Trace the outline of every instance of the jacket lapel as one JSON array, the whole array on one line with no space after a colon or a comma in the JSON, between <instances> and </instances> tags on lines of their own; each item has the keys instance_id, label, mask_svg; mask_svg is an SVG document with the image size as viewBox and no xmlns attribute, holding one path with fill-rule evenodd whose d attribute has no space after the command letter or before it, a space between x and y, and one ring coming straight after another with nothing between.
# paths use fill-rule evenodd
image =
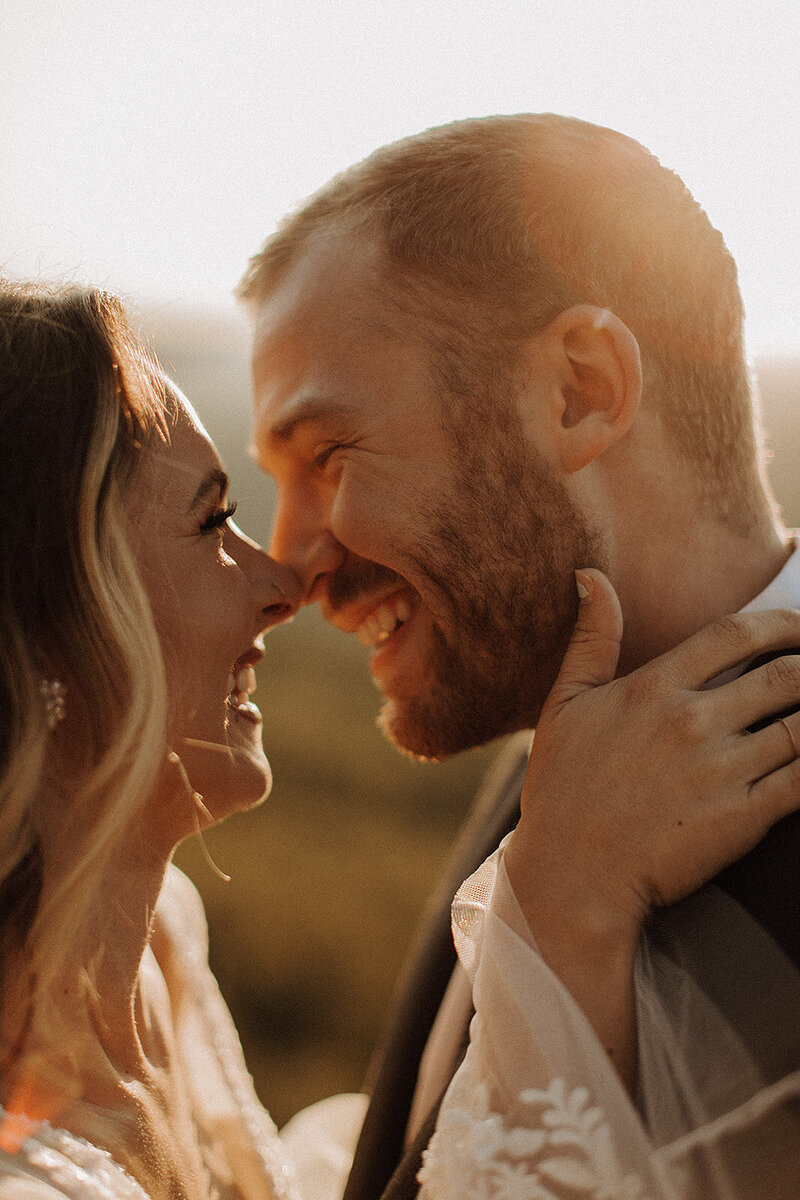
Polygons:
<instances>
[{"instance_id":1,"label":"jacket lapel","mask_svg":"<svg viewBox=\"0 0 800 1200\"><path fill-rule=\"evenodd\" d=\"M753 850L718 875L713 881L742 906L775 940L795 965L800 969L800 812L793 812L779 821ZM771 715L751 727L750 731L754 732L797 710L788 708L783 713ZM759 656L747 669L752 670L770 660L785 654L799 652L786 650Z\"/></svg>"},{"instance_id":2,"label":"jacket lapel","mask_svg":"<svg viewBox=\"0 0 800 1200\"><path fill-rule=\"evenodd\" d=\"M392 1175L408 1176L413 1187L408 1195L417 1194L416 1175L431 1129L426 1125L404 1159L403 1150L404 1137L422 1053L457 959L451 935L450 907L457 888L488 857L519 819L519 800L530 744L530 733L511 738L491 768L459 840L442 887L435 894L409 960L410 966L403 977L390 1033L383 1046L367 1112L343 1200L378 1200ZM403 1170L395 1172L402 1158Z\"/></svg>"}]
</instances>

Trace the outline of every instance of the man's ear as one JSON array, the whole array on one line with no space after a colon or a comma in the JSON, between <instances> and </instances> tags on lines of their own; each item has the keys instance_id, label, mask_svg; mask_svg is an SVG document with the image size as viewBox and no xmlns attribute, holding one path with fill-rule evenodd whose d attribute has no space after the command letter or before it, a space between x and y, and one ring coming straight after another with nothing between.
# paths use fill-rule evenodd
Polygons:
<instances>
[{"instance_id":1,"label":"man's ear","mask_svg":"<svg viewBox=\"0 0 800 1200\"><path fill-rule=\"evenodd\" d=\"M582 469L625 435L632 423L641 401L642 375L638 343L628 327L611 310L580 304L564 311L540 334L540 347L550 368L553 387L550 433L554 452L563 470L572 473Z\"/></svg>"}]
</instances>

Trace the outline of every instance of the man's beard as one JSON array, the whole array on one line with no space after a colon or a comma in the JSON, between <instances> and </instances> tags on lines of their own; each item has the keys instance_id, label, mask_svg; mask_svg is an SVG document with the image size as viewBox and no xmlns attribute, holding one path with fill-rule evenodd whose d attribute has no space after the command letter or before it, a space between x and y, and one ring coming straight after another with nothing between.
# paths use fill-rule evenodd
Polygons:
<instances>
[{"instance_id":1,"label":"man's beard","mask_svg":"<svg viewBox=\"0 0 800 1200\"><path fill-rule=\"evenodd\" d=\"M599 536L591 531L550 466L526 444L524 437L511 438L509 428L494 428L482 443L460 439L444 491L441 485L414 516L428 534L406 553L420 578L426 578L451 602L452 620L446 629L434 624L426 665L426 690L403 701L387 698L377 721L387 737L403 751L415 757L439 759L485 743L501 735L535 725L558 670L575 621L578 602L573 571L580 566L606 566ZM395 581L406 582L389 568L362 560L344 567L330 583L329 599L333 607Z\"/></svg>"},{"instance_id":2,"label":"man's beard","mask_svg":"<svg viewBox=\"0 0 800 1200\"><path fill-rule=\"evenodd\" d=\"M578 604L573 570L586 565L605 566L599 535L591 531L550 467L521 440L513 443L495 433L495 445L474 450L467 465L461 457L459 476L451 495L439 496L428 513L430 536L415 558L421 570L453 603L455 623L447 632L436 626L428 663L430 686L403 704L388 699L378 721L389 739L409 754L427 758L443 758L520 729L534 727L554 681L573 628Z\"/></svg>"}]
</instances>

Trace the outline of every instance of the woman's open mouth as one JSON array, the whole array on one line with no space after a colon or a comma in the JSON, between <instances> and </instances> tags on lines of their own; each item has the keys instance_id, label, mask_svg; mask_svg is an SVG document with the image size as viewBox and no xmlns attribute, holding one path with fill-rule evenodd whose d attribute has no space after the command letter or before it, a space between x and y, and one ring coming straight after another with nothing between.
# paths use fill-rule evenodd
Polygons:
<instances>
[{"instance_id":1,"label":"woman's open mouth","mask_svg":"<svg viewBox=\"0 0 800 1200\"><path fill-rule=\"evenodd\" d=\"M241 666L232 671L228 680L228 694L226 698L226 704L235 716L242 718L254 724L261 723L261 713L257 706L249 699L256 689L256 677L254 668L250 666Z\"/></svg>"}]
</instances>

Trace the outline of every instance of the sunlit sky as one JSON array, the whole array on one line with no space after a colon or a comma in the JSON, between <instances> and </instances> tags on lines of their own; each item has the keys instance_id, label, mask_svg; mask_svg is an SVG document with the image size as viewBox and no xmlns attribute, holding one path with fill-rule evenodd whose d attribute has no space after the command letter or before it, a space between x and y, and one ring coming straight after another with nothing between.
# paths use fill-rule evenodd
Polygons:
<instances>
[{"instance_id":1,"label":"sunlit sky","mask_svg":"<svg viewBox=\"0 0 800 1200\"><path fill-rule=\"evenodd\" d=\"M44 273L93 280L145 303L231 308L230 294L248 258L284 212L338 170L386 141L450 119L494 112L557 110L613 126L638 138L680 173L724 234L737 260L748 313L749 353L800 352L800 2L667 0L496 0L479 3L448 0L192 0L4 0L0 14L0 266L15 274Z\"/></svg>"}]
</instances>

